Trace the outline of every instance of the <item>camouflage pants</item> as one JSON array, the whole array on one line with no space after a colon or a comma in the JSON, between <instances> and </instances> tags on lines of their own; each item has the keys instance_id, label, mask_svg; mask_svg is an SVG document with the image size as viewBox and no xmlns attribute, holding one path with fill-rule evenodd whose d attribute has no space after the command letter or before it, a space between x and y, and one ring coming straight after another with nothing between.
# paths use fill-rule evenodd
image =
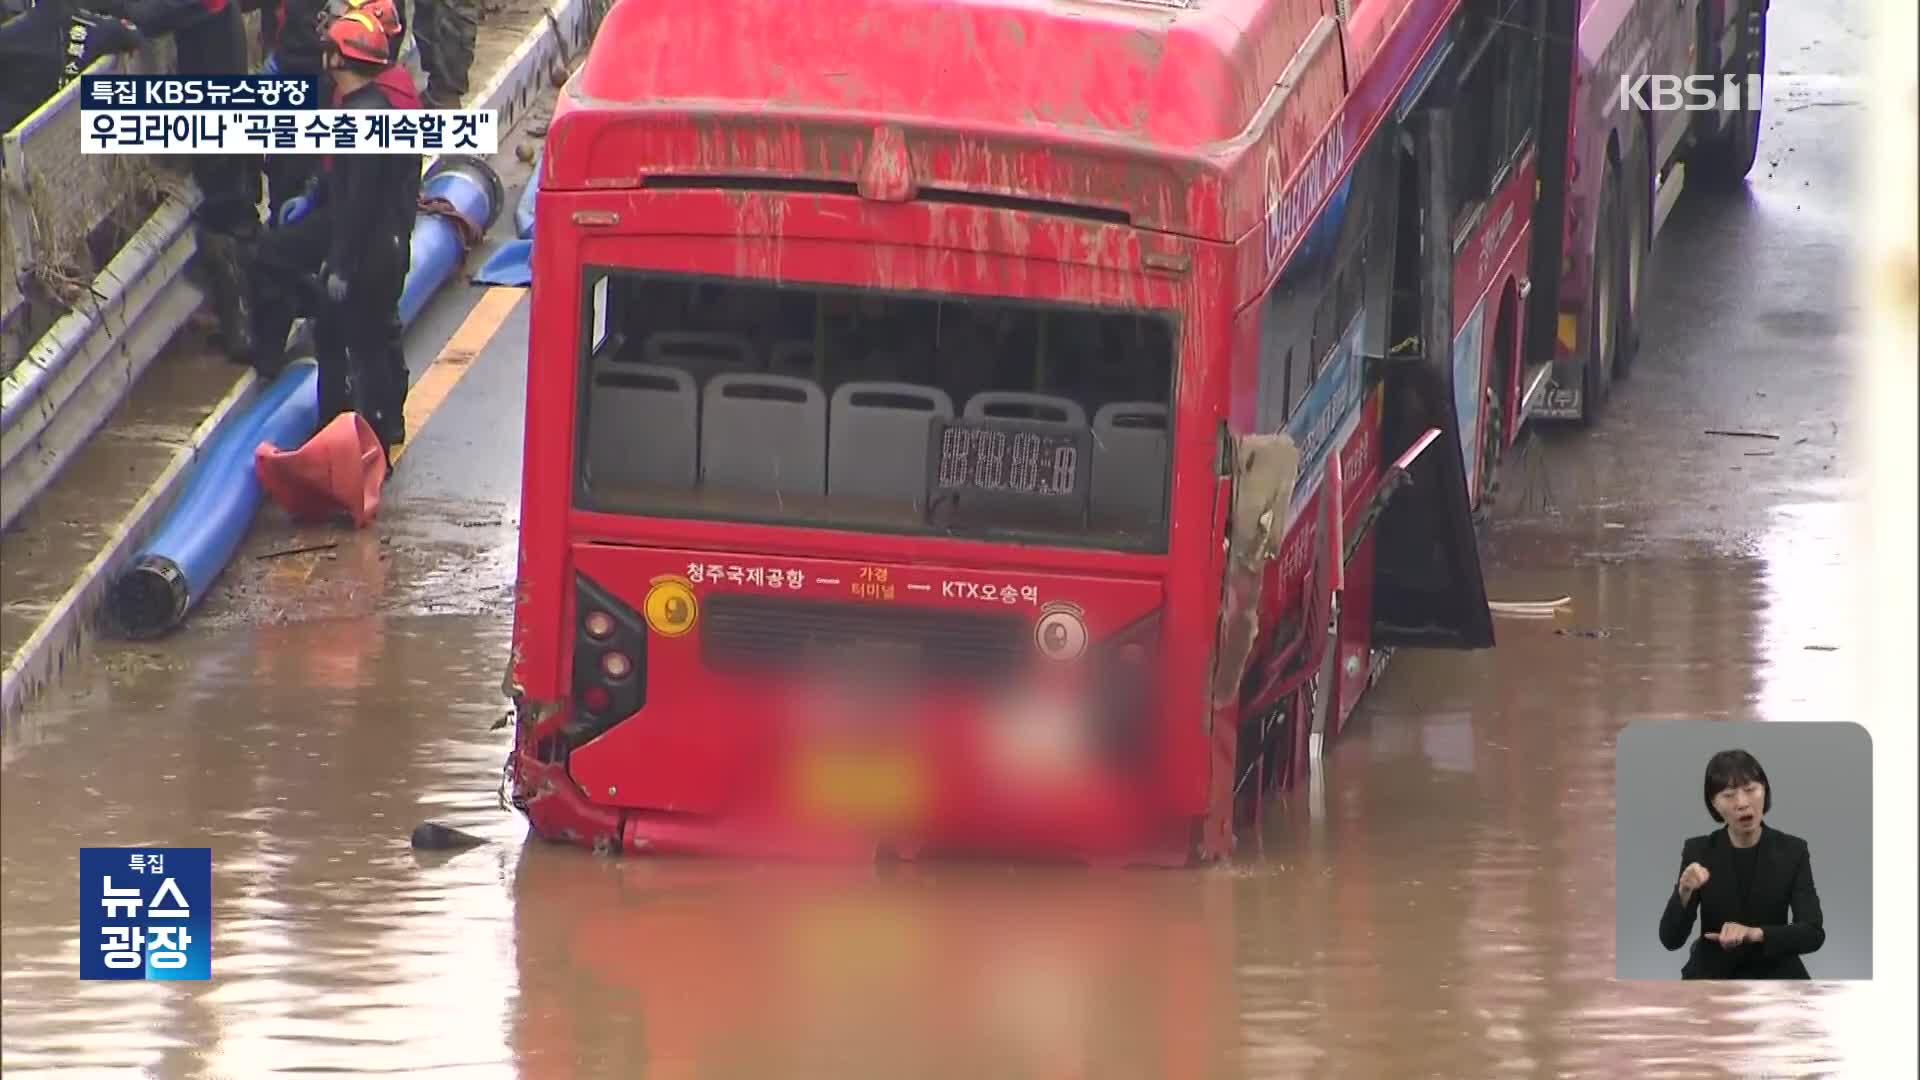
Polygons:
<instances>
[{"instance_id":1,"label":"camouflage pants","mask_svg":"<svg viewBox=\"0 0 1920 1080\"><path fill-rule=\"evenodd\" d=\"M470 91L469 81L477 35L480 0L413 0L411 26L418 48L422 69L426 77L423 91L428 107L457 107Z\"/></svg>"}]
</instances>

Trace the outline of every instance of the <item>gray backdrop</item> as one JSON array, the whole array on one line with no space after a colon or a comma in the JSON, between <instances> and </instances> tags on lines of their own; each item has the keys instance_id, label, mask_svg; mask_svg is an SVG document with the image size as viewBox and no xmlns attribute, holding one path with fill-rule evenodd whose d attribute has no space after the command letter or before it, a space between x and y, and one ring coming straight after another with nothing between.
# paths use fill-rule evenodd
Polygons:
<instances>
[{"instance_id":1,"label":"gray backdrop","mask_svg":"<svg viewBox=\"0 0 1920 1080\"><path fill-rule=\"evenodd\" d=\"M1806 839L1827 933L1823 948L1802 958L1814 980L1871 978L1871 738L1865 729L1851 722L1653 721L1630 724L1619 737L1616 760L1616 974L1623 979L1678 979L1688 950L1665 951L1658 940L1658 919L1680 870L1683 840L1721 827L1708 814L1702 798L1704 771L1710 756L1723 749L1745 749L1756 757L1773 783L1773 809L1765 815L1765 824Z\"/></svg>"}]
</instances>

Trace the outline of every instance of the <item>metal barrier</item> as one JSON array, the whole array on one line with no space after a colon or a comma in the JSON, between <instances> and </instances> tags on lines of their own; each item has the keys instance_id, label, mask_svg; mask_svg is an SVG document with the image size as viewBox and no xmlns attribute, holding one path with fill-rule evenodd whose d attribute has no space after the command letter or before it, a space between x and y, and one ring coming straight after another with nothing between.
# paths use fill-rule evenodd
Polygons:
<instances>
[{"instance_id":1,"label":"metal barrier","mask_svg":"<svg viewBox=\"0 0 1920 1080\"><path fill-rule=\"evenodd\" d=\"M6 429L16 422L38 424L38 437L29 441L0 430L6 450L0 495L9 522L18 511L12 502L16 476L41 490L100 424L86 416L104 417L126 396L135 375L164 347L172 332L167 325L197 307L198 294L176 294L171 283L194 250L194 231L186 222L198 198L189 184L154 216L99 281L103 295L85 312L70 312L32 348L37 390L27 391L25 365L5 382ZM109 530L108 539L0 672L0 728L12 722L27 702L78 661L108 587L179 494L208 445L249 399L258 381L250 370L237 368L235 385L131 510ZM474 95L471 107L497 110L505 133L545 89L549 74L583 53L613 0L554 0L543 23L532 28L499 72Z\"/></svg>"},{"instance_id":2,"label":"metal barrier","mask_svg":"<svg viewBox=\"0 0 1920 1080\"><path fill-rule=\"evenodd\" d=\"M195 231L188 223L200 197L189 178L169 182L159 207L92 282L91 293L44 332L5 379L0 395L0 530L11 524L100 426L200 303L198 288L182 280L182 271L197 250ZM106 169L117 157L80 154L79 83L76 79L3 138L6 242L5 299L0 301L0 316L24 306L15 275L40 255L31 200L41 178ZM497 110L503 134L545 89L548 72L583 52L612 0L557 0L469 107ZM170 44L163 50L149 48L129 70L150 71L171 69ZM106 75L122 69L119 57L105 57L87 71ZM401 58L410 65L417 53L410 33ZM79 205L98 208L81 187L73 188Z\"/></svg>"}]
</instances>

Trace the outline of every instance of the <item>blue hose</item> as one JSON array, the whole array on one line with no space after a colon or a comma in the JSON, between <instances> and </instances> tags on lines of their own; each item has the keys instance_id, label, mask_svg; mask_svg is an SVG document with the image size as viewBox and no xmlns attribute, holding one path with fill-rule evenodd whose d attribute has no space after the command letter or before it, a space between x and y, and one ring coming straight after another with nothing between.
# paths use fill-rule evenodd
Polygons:
<instances>
[{"instance_id":1,"label":"blue hose","mask_svg":"<svg viewBox=\"0 0 1920 1080\"><path fill-rule=\"evenodd\" d=\"M300 446L317 429L317 364L309 358L292 362L236 421L222 426L206 446L195 476L165 522L114 586L110 607L123 630L136 638L156 637L177 625L201 598L239 544L263 493L254 467L255 449L263 439L279 447Z\"/></svg>"},{"instance_id":2,"label":"blue hose","mask_svg":"<svg viewBox=\"0 0 1920 1080\"><path fill-rule=\"evenodd\" d=\"M113 586L109 598L109 614L124 633L133 638L156 638L174 630L200 601L243 541L264 494L255 471L255 450L264 441L284 450L304 445L318 430L317 363L310 358L295 359L260 395L224 422L205 448L184 491L165 520ZM412 235L412 263L403 290L400 314L403 325L410 325L430 297L454 274L466 252L460 229L443 214L421 212ZM487 164L475 158L443 157L422 181L422 196L445 198L475 234L491 229L504 199L499 179Z\"/></svg>"},{"instance_id":3,"label":"blue hose","mask_svg":"<svg viewBox=\"0 0 1920 1080\"><path fill-rule=\"evenodd\" d=\"M409 326L431 297L463 260L467 250L459 227L444 215L428 214L417 218L411 242L411 262L400 302L401 324ZM422 200L445 200L476 234L485 234L504 202L504 191L496 172L476 160L477 168L439 168L422 181L421 196Z\"/></svg>"},{"instance_id":4,"label":"blue hose","mask_svg":"<svg viewBox=\"0 0 1920 1080\"><path fill-rule=\"evenodd\" d=\"M534 229L535 205L539 189L539 181L544 160L544 146L535 157L532 174L521 195L515 211L516 236L521 239L531 239Z\"/></svg>"}]
</instances>

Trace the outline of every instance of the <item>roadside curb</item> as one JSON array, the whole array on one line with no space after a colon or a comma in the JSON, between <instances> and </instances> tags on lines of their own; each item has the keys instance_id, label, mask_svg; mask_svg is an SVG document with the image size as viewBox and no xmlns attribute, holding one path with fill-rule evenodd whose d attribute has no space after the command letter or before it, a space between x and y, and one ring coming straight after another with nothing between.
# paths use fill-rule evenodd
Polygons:
<instances>
[{"instance_id":1,"label":"roadside curb","mask_svg":"<svg viewBox=\"0 0 1920 1080\"><path fill-rule=\"evenodd\" d=\"M198 426L159 477L114 528L103 548L81 571L0 678L0 726L10 724L28 701L63 675L68 665L81 655L112 579L134 554L183 486L199 454L250 397L258 377L247 369Z\"/></svg>"},{"instance_id":2,"label":"roadside curb","mask_svg":"<svg viewBox=\"0 0 1920 1080\"><path fill-rule=\"evenodd\" d=\"M109 585L168 510L187 480L202 448L220 432L250 397L258 377L250 370L244 370L165 469L112 529L102 550L83 568L0 675L0 728L9 727L28 703L62 677L79 659L95 625ZM612 0L556 0L510 55L503 66L467 107L498 110L497 130L505 134L518 122L527 107L539 98L555 69L564 71L587 46ZM422 164L430 170L443 155L437 155ZM169 344L163 340L152 347L155 356ZM137 364L142 368L153 359L148 355ZM118 407L121 397L107 407Z\"/></svg>"}]
</instances>

